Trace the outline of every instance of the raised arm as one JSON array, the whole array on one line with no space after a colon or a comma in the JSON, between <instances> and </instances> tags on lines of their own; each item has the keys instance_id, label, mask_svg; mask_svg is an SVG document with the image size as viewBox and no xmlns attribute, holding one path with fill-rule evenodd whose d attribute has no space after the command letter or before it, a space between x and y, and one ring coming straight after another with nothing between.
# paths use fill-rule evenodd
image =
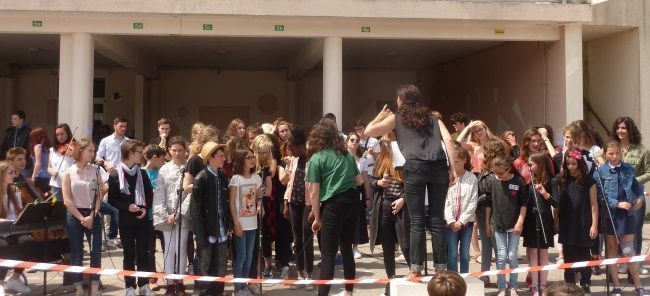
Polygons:
<instances>
[{"instance_id":1,"label":"raised arm","mask_svg":"<svg viewBox=\"0 0 650 296\"><path fill-rule=\"evenodd\" d=\"M364 134L370 137L378 137L386 133L391 131L395 128L396 124L395 114L388 108L388 105L385 105L379 113L367 126L364 132Z\"/></svg>"}]
</instances>

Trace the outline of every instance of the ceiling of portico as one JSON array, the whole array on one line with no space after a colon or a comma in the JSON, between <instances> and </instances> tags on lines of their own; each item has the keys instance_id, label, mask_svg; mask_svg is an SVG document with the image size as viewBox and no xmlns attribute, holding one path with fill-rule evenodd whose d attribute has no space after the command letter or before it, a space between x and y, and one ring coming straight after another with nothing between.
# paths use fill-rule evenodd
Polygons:
<instances>
[{"instance_id":1,"label":"ceiling of portico","mask_svg":"<svg viewBox=\"0 0 650 296\"><path fill-rule=\"evenodd\" d=\"M163 67L215 67L233 69L258 69L287 68L313 39L305 38L218 37L160 36L114 36L129 47L151 58L156 66ZM476 53L502 43L497 41L422 40L368 39L343 39L343 59L345 68L406 69L418 69L430 67L440 63ZM59 61L59 34L0 34L0 64L19 65L57 65ZM96 52L95 57L95 66L119 66L119 64Z\"/></svg>"}]
</instances>

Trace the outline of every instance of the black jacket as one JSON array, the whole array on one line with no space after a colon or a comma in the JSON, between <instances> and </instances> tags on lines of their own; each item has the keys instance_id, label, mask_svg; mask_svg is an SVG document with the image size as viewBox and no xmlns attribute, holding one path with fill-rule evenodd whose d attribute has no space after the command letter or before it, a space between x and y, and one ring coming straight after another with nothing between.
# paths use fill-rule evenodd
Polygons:
<instances>
[{"instance_id":1,"label":"black jacket","mask_svg":"<svg viewBox=\"0 0 650 296\"><path fill-rule=\"evenodd\" d=\"M16 147L22 147L27 151L28 155L31 155L29 148L29 136L31 129L27 125L23 125L18 129L11 127L6 130L5 137L3 141L2 146L0 153L0 160L4 160L6 157L6 152L10 149ZM30 168L31 161L31 157L27 157L28 161L28 168Z\"/></svg>"},{"instance_id":2,"label":"black jacket","mask_svg":"<svg viewBox=\"0 0 650 296\"><path fill-rule=\"evenodd\" d=\"M129 187L130 195L126 195L120 191L119 177L117 171L110 174L108 181L109 188L108 189L108 203L119 210L119 215L120 221L128 221L132 222L143 221L150 221L146 216L142 219L135 218L141 213L134 213L129 211L129 206L135 203L135 192L137 176L132 176L126 175L127 182L129 183ZM153 188L146 172L141 168L141 172L144 189L146 206L147 211L151 209L153 200Z\"/></svg>"},{"instance_id":3,"label":"black jacket","mask_svg":"<svg viewBox=\"0 0 650 296\"><path fill-rule=\"evenodd\" d=\"M228 181L225 173L220 169L218 173L220 181L220 188L217 188L217 180L215 175L206 168L199 173L194 180L192 194L190 202L190 214L192 218L193 230L196 239L197 247L200 249L207 247L209 236L218 236L219 232L219 225L220 221L225 221L225 229L228 231L233 229L233 221L229 206L229 198ZM217 206L217 190L221 190L221 203L224 219L218 215Z\"/></svg>"}]
</instances>

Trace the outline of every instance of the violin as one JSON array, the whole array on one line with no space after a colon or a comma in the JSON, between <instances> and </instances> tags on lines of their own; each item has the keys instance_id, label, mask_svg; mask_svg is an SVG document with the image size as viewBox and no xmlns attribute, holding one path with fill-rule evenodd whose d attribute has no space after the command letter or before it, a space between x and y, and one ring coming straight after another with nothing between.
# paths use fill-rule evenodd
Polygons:
<instances>
[{"instance_id":1,"label":"violin","mask_svg":"<svg viewBox=\"0 0 650 296\"><path fill-rule=\"evenodd\" d=\"M68 144L62 145L59 146L56 151L57 152L62 155L64 155L70 157L71 157L75 147L76 147L76 143L73 138Z\"/></svg>"}]
</instances>

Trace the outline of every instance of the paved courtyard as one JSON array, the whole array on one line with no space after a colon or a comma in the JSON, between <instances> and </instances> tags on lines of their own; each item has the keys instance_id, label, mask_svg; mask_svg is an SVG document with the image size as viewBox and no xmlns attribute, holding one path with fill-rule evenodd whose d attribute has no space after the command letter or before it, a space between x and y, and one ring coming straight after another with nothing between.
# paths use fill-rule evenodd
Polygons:
<instances>
[{"instance_id":1,"label":"paved courtyard","mask_svg":"<svg viewBox=\"0 0 650 296\"><path fill-rule=\"evenodd\" d=\"M371 254L368 245L363 245L359 247L364 257L357 261L357 278L384 278L385 274L381 250L381 246L376 247L376 254ZM62 286L63 278L61 273L51 272L47 274L48 282L47 290L49 295L69 295L74 293L74 288L70 286ZM122 276L102 276L102 281L105 286L103 295L124 295L124 284ZM289 290L289 286L279 285L273 286L263 286L264 295L316 295L315 291L306 291L302 288L298 290ZM103 252L102 267L120 269L122 265L122 249L116 249L109 252ZM384 285L357 285L354 291L356 296L378 296L383 293ZM29 284L33 291L30 295L42 295L43 273L27 273ZM592 277L592 295L605 295L605 275ZM644 229L645 238L642 252L647 255L650 244L650 222L646 222ZM549 282L561 281L563 277L563 271L551 271L549 275ZM162 270L162 255L159 245L156 252L157 270ZM407 273L407 265L402 261L397 267L397 275L401 276ZM491 286L486 289L486 295L496 295L496 286ZM650 276L642 276L642 282L646 288L650 287ZM633 286L624 284L624 290L628 295L633 295ZM556 249L551 249L550 260L554 263L558 255ZM480 265L473 261L470 266L470 271L480 271ZM331 290L330 294L338 293L342 289L341 285L334 285ZM336 278L342 278L342 266L337 266ZM524 286L525 275L519 274L520 287ZM233 292L233 285L226 285L227 296ZM520 295L529 295L525 289L520 289ZM519 266L526 266L527 262L524 257ZM189 290L193 289L192 283L186 283ZM525 254L525 250L521 246L519 254ZM316 260L319 261L318 250L316 246ZM164 295L164 290L160 290L157 294ZM492 277L492 282L496 283L496 277ZM87 255L83 263L87 264ZM315 267L315 275L319 269ZM274 275L279 276L277 270ZM623 280L625 275L620 275ZM427 295L425 290L422 295ZM627 284L627 280L621 282Z\"/></svg>"}]
</instances>

